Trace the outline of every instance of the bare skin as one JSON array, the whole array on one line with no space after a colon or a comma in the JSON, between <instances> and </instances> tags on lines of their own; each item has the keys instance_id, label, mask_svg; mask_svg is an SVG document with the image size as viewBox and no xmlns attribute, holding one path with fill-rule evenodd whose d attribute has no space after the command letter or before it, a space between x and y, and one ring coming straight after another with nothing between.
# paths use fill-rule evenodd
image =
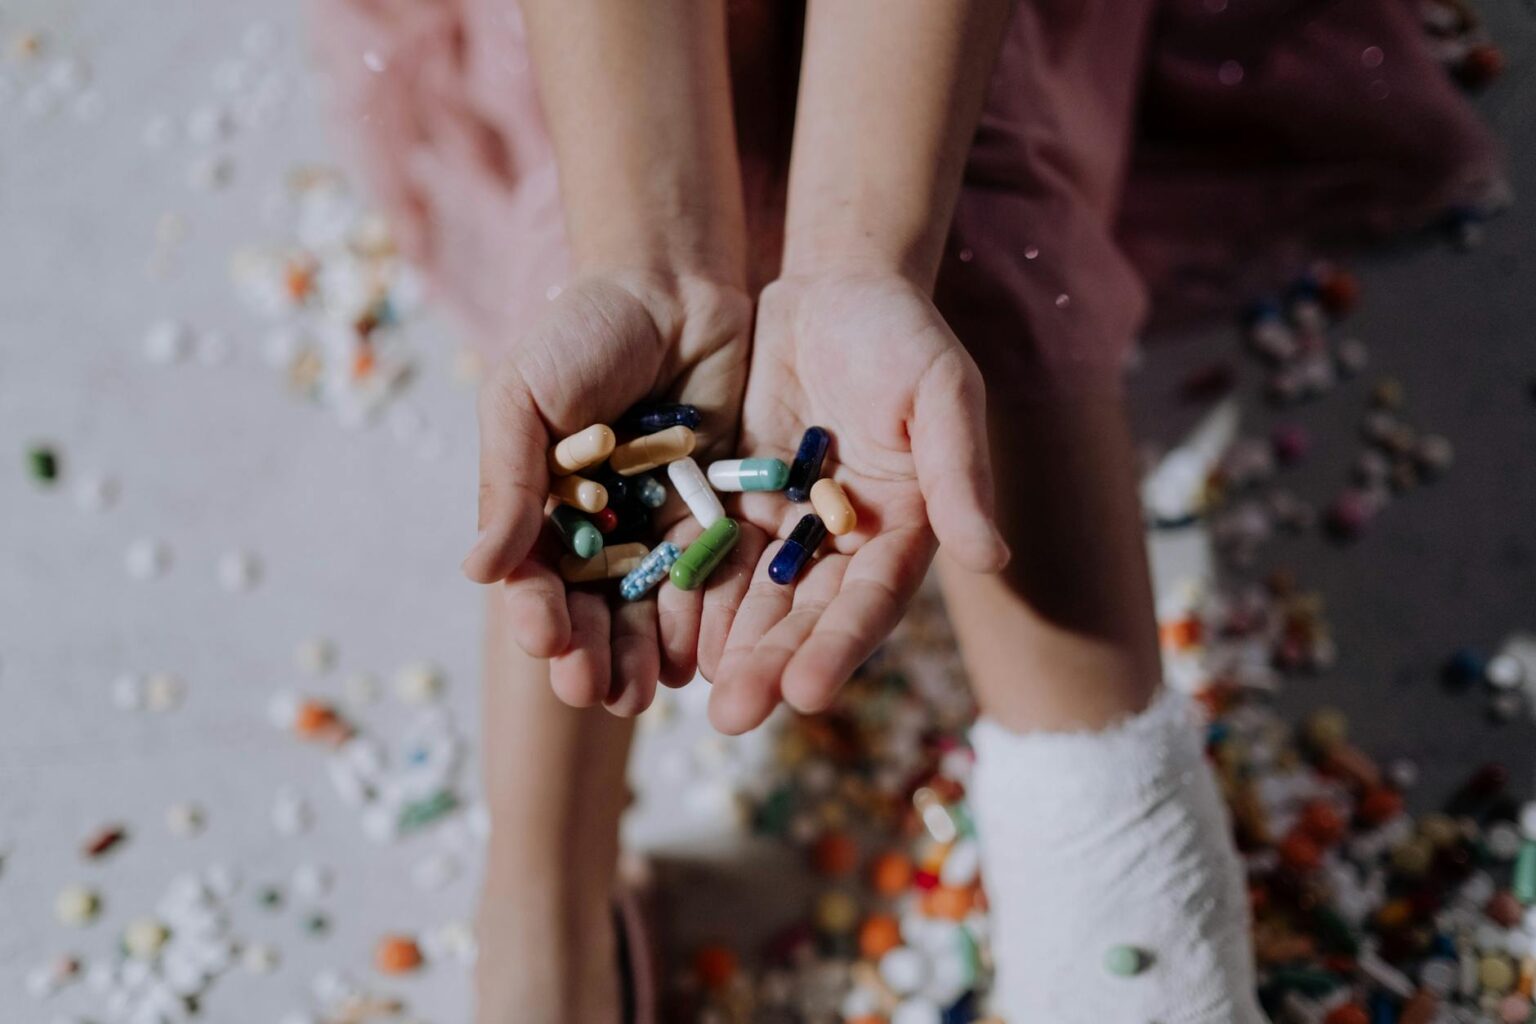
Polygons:
<instances>
[{"instance_id":1,"label":"bare skin","mask_svg":"<svg viewBox=\"0 0 1536 1024\"><path fill-rule=\"evenodd\" d=\"M1012 729L1095 726L1145 706L1156 683L1156 648L1127 439L1117 406L1045 406L1009 417L990 448L982 376L929 297L1008 5L1007 0L813 0L808 10L781 274L752 304L726 64L723 2L524 0L530 48L556 152L577 279L517 344L482 396L481 536L464 564L468 577L489 585L485 679L486 783L494 829L481 907L477 1024L608 1024L616 1020L613 939L607 901L617 850L629 717L649 706L658 680L681 686L697 669L713 683L710 720L727 733L755 728L780 700L819 710L896 623L941 544L941 576L982 707ZM860 507L860 530L837 540L791 591L764 578L777 541L805 510L761 494L729 501L744 538L701 594L663 588L656 598L628 606L560 582L540 533L547 480L543 454L563 433L607 421L644 396L691 400L707 410L706 444L714 454L791 455L805 426L826 425L835 437L831 469ZM666 535L686 544L697 528L676 505L660 519ZM1007 469L994 521L991 458Z\"/></svg>"}]
</instances>

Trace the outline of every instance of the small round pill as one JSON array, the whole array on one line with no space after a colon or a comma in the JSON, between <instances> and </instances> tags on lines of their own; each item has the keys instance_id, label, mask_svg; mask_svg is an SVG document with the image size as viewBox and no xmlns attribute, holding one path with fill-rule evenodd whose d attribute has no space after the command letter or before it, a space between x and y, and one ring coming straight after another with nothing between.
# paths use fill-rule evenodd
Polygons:
<instances>
[{"instance_id":1,"label":"small round pill","mask_svg":"<svg viewBox=\"0 0 1536 1024\"><path fill-rule=\"evenodd\" d=\"M1130 977L1141 973L1150 964L1150 956L1142 950L1130 945L1119 944L1111 947L1105 952L1103 961L1106 972L1121 977Z\"/></svg>"},{"instance_id":2,"label":"small round pill","mask_svg":"<svg viewBox=\"0 0 1536 1024\"><path fill-rule=\"evenodd\" d=\"M835 536L847 535L857 527L857 515L843 488L837 481L829 477L823 477L810 488L810 499L813 509L821 518L829 533Z\"/></svg>"},{"instance_id":3,"label":"small round pill","mask_svg":"<svg viewBox=\"0 0 1536 1024\"><path fill-rule=\"evenodd\" d=\"M597 424L564 438L549 451L549 470L556 475L567 475L602 462L609 457L616 444L614 432L606 425Z\"/></svg>"},{"instance_id":4,"label":"small round pill","mask_svg":"<svg viewBox=\"0 0 1536 1024\"><path fill-rule=\"evenodd\" d=\"M75 884L64 887L56 897L54 907L56 916L60 923L69 926L83 926L94 920L100 914L101 902L98 892L84 885Z\"/></svg>"}]
</instances>

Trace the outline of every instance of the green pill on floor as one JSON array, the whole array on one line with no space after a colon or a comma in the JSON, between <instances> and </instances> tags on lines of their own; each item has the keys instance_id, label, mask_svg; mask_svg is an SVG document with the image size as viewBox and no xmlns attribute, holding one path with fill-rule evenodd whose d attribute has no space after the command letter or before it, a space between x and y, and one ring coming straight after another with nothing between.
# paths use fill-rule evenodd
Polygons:
<instances>
[{"instance_id":1,"label":"green pill on floor","mask_svg":"<svg viewBox=\"0 0 1536 1024\"><path fill-rule=\"evenodd\" d=\"M695 590L703 584L738 541L740 534L739 524L731 518L723 517L715 522L684 551L670 571L671 582L681 590Z\"/></svg>"},{"instance_id":2,"label":"green pill on floor","mask_svg":"<svg viewBox=\"0 0 1536 1024\"><path fill-rule=\"evenodd\" d=\"M1122 977L1130 977L1139 974L1149 966L1152 957L1144 951L1129 945L1116 945L1109 948L1104 955L1104 967L1110 974Z\"/></svg>"}]
</instances>

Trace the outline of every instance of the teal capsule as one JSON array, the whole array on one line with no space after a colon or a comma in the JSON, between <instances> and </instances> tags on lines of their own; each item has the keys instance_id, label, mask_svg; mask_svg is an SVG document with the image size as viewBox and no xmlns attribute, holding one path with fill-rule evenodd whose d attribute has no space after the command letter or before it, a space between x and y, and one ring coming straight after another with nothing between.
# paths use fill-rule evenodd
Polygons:
<instances>
[{"instance_id":1,"label":"teal capsule","mask_svg":"<svg viewBox=\"0 0 1536 1024\"><path fill-rule=\"evenodd\" d=\"M789 480L789 467L781 460L773 458L750 458L714 462L709 466L707 474L709 483L714 489L724 492L760 491L782 491Z\"/></svg>"},{"instance_id":2,"label":"teal capsule","mask_svg":"<svg viewBox=\"0 0 1536 1024\"><path fill-rule=\"evenodd\" d=\"M670 573L671 582L681 590L692 590L701 586L735 545L740 537L740 524L728 517L722 517L713 524L690 545L672 567Z\"/></svg>"},{"instance_id":3,"label":"teal capsule","mask_svg":"<svg viewBox=\"0 0 1536 1024\"><path fill-rule=\"evenodd\" d=\"M1536 842L1528 839L1522 843L1518 853L1513 872L1512 886L1515 896L1522 905L1529 906L1536 902Z\"/></svg>"},{"instance_id":4,"label":"teal capsule","mask_svg":"<svg viewBox=\"0 0 1536 1024\"><path fill-rule=\"evenodd\" d=\"M1145 951L1129 945L1115 945L1105 951L1103 963L1107 972L1120 977L1129 977L1139 974L1149 966L1151 958Z\"/></svg>"},{"instance_id":5,"label":"teal capsule","mask_svg":"<svg viewBox=\"0 0 1536 1024\"><path fill-rule=\"evenodd\" d=\"M550 519L562 541L571 552L582 559L590 559L603 549L603 539L598 528L575 508L564 504L557 504L550 515Z\"/></svg>"}]
</instances>

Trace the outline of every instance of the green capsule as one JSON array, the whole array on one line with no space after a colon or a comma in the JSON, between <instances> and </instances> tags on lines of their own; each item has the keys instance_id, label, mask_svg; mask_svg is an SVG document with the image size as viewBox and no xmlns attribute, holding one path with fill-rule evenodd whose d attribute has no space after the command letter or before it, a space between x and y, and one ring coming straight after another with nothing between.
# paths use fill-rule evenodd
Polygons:
<instances>
[{"instance_id":1,"label":"green capsule","mask_svg":"<svg viewBox=\"0 0 1536 1024\"><path fill-rule=\"evenodd\" d=\"M1522 905L1529 906L1536 902L1536 841L1527 839L1520 847L1514 868L1512 886L1516 897Z\"/></svg>"},{"instance_id":2,"label":"green capsule","mask_svg":"<svg viewBox=\"0 0 1536 1024\"><path fill-rule=\"evenodd\" d=\"M575 508L564 504L557 504L550 515L550 519L562 541L570 551L580 558L589 559L598 554L604 546L600 531Z\"/></svg>"},{"instance_id":3,"label":"green capsule","mask_svg":"<svg viewBox=\"0 0 1536 1024\"><path fill-rule=\"evenodd\" d=\"M1106 950L1103 963L1106 971L1116 976L1127 977L1139 974L1149 966L1151 958L1145 951L1129 945L1115 945Z\"/></svg>"},{"instance_id":4,"label":"green capsule","mask_svg":"<svg viewBox=\"0 0 1536 1024\"><path fill-rule=\"evenodd\" d=\"M740 537L740 527L736 521L728 517L722 517L715 522L686 549L671 569L670 577L672 584L683 590L692 590L701 586L735 545Z\"/></svg>"},{"instance_id":5,"label":"green capsule","mask_svg":"<svg viewBox=\"0 0 1536 1024\"><path fill-rule=\"evenodd\" d=\"M57 454L50 448L43 446L39 446L31 449L28 454L28 460L30 472L33 478L41 484L51 484L56 481L59 475L59 462Z\"/></svg>"},{"instance_id":6,"label":"green capsule","mask_svg":"<svg viewBox=\"0 0 1536 1024\"><path fill-rule=\"evenodd\" d=\"M780 491L786 487L789 477L789 466L781 460L774 458L749 458L745 459L716 461L709 466L707 476L711 486L722 492L762 491Z\"/></svg>"}]
</instances>

